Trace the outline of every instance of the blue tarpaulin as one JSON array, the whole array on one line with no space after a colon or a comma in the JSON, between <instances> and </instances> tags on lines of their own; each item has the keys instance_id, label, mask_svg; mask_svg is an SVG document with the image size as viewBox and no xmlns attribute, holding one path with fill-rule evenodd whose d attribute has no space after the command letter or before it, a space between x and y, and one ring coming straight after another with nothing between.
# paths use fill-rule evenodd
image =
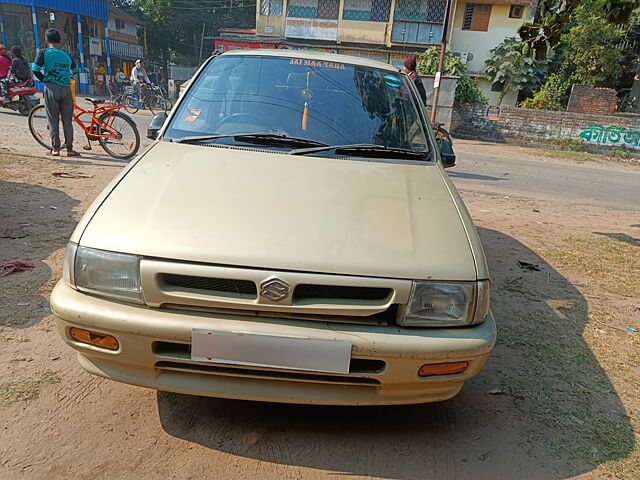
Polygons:
<instances>
[{"instance_id":1,"label":"blue tarpaulin","mask_svg":"<svg viewBox=\"0 0 640 480\"><path fill-rule=\"evenodd\" d=\"M0 3L5 3L32 6L87 16L108 22L109 14L109 8L107 0L4 0Z\"/></svg>"}]
</instances>

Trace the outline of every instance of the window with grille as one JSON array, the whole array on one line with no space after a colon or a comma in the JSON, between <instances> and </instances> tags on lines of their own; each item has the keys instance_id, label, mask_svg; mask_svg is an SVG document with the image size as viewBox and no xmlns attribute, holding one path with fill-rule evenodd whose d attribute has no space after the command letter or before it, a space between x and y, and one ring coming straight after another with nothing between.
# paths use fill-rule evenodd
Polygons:
<instances>
[{"instance_id":1,"label":"window with grille","mask_svg":"<svg viewBox=\"0 0 640 480\"><path fill-rule=\"evenodd\" d=\"M116 18L115 21L115 29L118 30L124 30L125 28L125 24L124 20Z\"/></svg>"},{"instance_id":2,"label":"window with grille","mask_svg":"<svg viewBox=\"0 0 640 480\"><path fill-rule=\"evenodd\" d=\"M287 17L296 18L307 18L328 19L337 20L339 10L340 0L291 0L288 2Z\"/></svg>"},{"instance_id":3,"label":"window with grille","mask_svg":"<svg viewBox=\"0 0 640 480\"><path fill-rule=\"evenodd\" d=\"M261 15L270 16L281 16L283 11L283 0L261 0Z\"/></svg>"},{"instance_id":4,"label":"window with grille","mask_svg":"<svg viewBox=\"0 0 640 480\"><path fill-rule=\"evenodd\" d=\"M345 0L342 19L346 20L369 21L378 22L386 22L389 20L391 0Z\"/></svg>"},{"instance_id":5,"label":"window with grille","mask_svg":"<svg viewBox=\"0 0 640 480\"><path fill-rule=\"evenodd\" d=\"M524 7L520 5L511 5L510 9L509 18L515 18L519 19L523 17L524 9Z\"/></svg>"},{"instance_id":6,"label":"window with grille","mask_svg":"<svg viewBox=\"0 0 640 480\"><path fill-rule=\"evenodd\" d=\"M394 20L417 22L439 23L443 23L444 19L445 4L445 0L398 0L396 4L394 15Z\"/></svg>"},{"instance_id":7,"label":"window with grille","mask_svg":"<svg viewBox=\"0 0 640 480\"><path fill-rule=\"evenodd\" d=\"M463 26L463 30L482 31L487 31L491 14L491 5L468 3L466 7Z\"/></svg>"}]
</instances>

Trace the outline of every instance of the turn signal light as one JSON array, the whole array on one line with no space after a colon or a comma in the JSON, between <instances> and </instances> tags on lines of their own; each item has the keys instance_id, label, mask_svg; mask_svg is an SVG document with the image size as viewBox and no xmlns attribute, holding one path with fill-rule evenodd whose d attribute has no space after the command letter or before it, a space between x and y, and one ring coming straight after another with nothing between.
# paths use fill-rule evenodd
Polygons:
<instances>
[{"instance_id":1,"label":"turn signal light","mask_svg":"<svg viewBox=\"0 0 640 480\"><path fill-rule=\"evenodd\" d=\"M118 350L119 346L119 342L115 337L86 330L73 327L70 330L70 334L73 339L80 342L111 350Z\"/></svg>"},{"instance_id":2,"label":"turn signal light","mask_svg":"<svg viewBox=\"0 0 640 480\"><path fill-rule=\"evenodd\" d=\"M462 361L460 362L454 362L431 364L426 364L420 367L418 371L418 375L422 377L426 376L439 375L446 375L451 374L460 373L466 370L468 366L468 361Z\"/></svg>"}]
</instances>

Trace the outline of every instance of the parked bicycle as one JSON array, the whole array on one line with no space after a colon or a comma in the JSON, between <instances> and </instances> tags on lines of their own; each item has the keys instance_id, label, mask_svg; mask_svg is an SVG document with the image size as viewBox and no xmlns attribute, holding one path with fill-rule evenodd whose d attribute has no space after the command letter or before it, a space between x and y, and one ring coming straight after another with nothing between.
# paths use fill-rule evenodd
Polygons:
<instances>
[{"instance_id":1,"label":"parked bicycle","mask_svg":"<svg viewBox=\"0 0 640 480\"><path fill-rule=\"evenodd\" d=\"M109 81L107 85L109 92L109 103L112 105L124 105L124 99L127 94L131 94L135 91L132 86L120 83Z\"/></svg>"},{"instance_id":2,"label":"parked bicycle","mask_svg":"<svg viewBox=\"0 0 640 480\"><path fill-rule=\"evenodd\" d=\"M134 114L140 109L148 108L153 113L170 110L172 106L172 102L165 96L161 88L154 84L145 84L141 87L130 87L134 89L131 93L126 93L122 100L126 110L129 114Z\"/></svg>"},{"instance_id":3,"label":"parked bicycle","mask_svg":"<svg viewBox=\"0 0 640 480\"><path fill-rule=\"evenodd\" d=\"M87 145L82 148L86 150L92 150L91 141L97 141L104 150L114 158L123 159L129 159L136 155L140 146L140 136L135 122L127 115L119 110L123 109L123 105L109 106L104 106L105 100L101 99L86 98L94 107L90 110L86 110L75 104L74 109L74 119L86 135ZM30 111L28 122L31 133L37 142L50 151L50 132L44 105L38 105ZM92 115L88 124L80 117L84 115Z\"/></svg>"}]
</instances>

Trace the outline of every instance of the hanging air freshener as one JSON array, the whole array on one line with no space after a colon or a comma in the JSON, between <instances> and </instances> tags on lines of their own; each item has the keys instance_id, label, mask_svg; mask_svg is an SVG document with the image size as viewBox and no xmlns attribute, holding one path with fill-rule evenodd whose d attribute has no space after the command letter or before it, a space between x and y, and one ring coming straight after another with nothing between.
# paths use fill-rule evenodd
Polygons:
<instances>
[{"instance_id":1,"label":"hanging air freshener","mask_svg":"<svg viewBox=\"0 0 640 480\"><path fill-rule=\"evenodd\" d=\"M307 130L308 124L308 108L309 110L308 104L309 100L313 97L313 92L309 89L310 83L310 75L313 73L309 70L306 75L307 75L306 82L306 88L301 91L301 94L305 100L302 117L302 121L301 126L302 130Z\"/></svg>"}]
</instances>

